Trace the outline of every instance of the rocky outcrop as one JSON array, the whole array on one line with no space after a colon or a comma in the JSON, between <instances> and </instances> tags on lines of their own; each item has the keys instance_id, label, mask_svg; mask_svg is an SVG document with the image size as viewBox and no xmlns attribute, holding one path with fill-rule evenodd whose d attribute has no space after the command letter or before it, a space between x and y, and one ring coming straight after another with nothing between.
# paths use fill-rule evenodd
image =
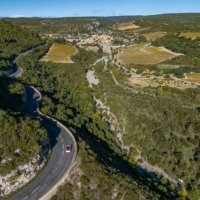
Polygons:
<instances>
[{"instance_id":1,"label":"rocky outcrop","mask_svg":"<svg viewBox=\"0 0 200 200\"><path fill-rule=\"evenodd\" d=\"M89 86L92 88L93 83L94 85L98 85L99 83L99 79L95 76L94 71L95 70L88 70L86 74L86 77L89 83Z\"/></svg>"},{"instance_id":2,"label":"rocky outcrop","mask_svg":"<svg viewBox=\"0 0 200 200\"><path fill-rule=\"evenodd\" d=\"M4 176L1 176L0 179L0 197L4 197L12 192L17 190L18 189L19 189L27 183L33 178L34 178L38 171L43 167L44 163L43 161L39 166L38 162L39 164L40 157L38 156L35 158L34 158L27 163L27 164L20 166L16 167L18 168L14 170L10 173Z\"/></svg>"},{"instance_id":3,"label":"rocky outcrop","mask_svg":"<svg viewBox=\"0 0 200 200\"><path fill-rule=\"evenodd\" d=\"M19 189L25 185L32 179L37 175L38 171L42 169L45 163L46 157L49 151L50 144L49 139L48 139L43 142L43 147L39 155L36 157L32 159L27 163L23 165L19 166L8 174L4 176L0 176L0 197L4 197L13 192Z\"/></svg>"}]
</instances>

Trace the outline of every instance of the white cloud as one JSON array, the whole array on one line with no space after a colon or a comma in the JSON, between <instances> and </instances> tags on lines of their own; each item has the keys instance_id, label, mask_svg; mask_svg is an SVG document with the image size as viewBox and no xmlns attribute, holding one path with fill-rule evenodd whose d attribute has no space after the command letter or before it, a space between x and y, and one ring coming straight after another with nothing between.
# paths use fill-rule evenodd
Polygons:
<instances>
[{"instance_id":1,"label":"white cloud","mask_svg":"<svg viewBox=\"0 0 200 200\"><path fill-rule=\"evenodd\" d=\"M16 18L25 17L27 16L21 15L12 15L8 17L12 18Z\"/></svg>"}]
</instances>

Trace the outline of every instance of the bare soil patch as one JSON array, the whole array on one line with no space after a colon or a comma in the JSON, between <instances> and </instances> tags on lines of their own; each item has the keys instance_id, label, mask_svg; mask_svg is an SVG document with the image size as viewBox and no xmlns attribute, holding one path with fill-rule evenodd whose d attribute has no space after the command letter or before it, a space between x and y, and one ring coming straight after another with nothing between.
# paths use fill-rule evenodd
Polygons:
<instances>
[{"instance_id":1,"label":"bare soil patch","mask_svg":"<svg viewBox=\"0 0 200 200\"><path fill-rule=\"evenodd\" d=\"M163 37L168 33L166 32L154 32L150 33L147 33L143 35L145 36L147 40L151 41L155 41L155 40Z\"/></svg>"},{"instance_id":2,"label":"bare soil patch","mask_svg":"<svg viewBox=\"0 0 200 200\"><path fill-rule=\"evenodd\" d=\"M182 33L179 35L187 38L191 38L193 40L199 38L200 38L200 32L189 32L185 33Z\"/></svg>"},{"instance_id":3,"label":"bare soil patch","mask_svg":"<svg viewBox=\"0 0 200 200\"><path fill-rule=\"evenodd\" d=\"M186 74L186 80L193 82L200 83L200 73L190 73Z\"/></svg>"},{"instance_id":4,"label":"bare soil patch","mask_svg":"<svg viewBox=\"0 0 200 200\"><path fill-rule=\"evenodd\" d=\"M128 30L137 29L141 27L135 24L133 24L135 23L131 21L129 22L122 23L118 25L118 30L124 31Z\"/></svg>"}]
</instances>

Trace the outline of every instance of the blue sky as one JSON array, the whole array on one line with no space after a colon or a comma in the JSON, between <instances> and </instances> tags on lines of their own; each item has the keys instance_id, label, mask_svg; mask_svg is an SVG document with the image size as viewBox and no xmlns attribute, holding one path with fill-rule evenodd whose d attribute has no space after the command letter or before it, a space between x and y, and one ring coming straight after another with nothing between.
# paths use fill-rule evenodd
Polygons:
<instances>
[{"instance_id":1,"label":"blue sky","mask_svg":"<svg viewBox=\"0 0 200 200\"><path fill-rule=\"evenodd\" d=\"M124 15L146 15L166 13L192 12L200 12L200 0L0 0L0 16L40 16L51 17L74 16L101 16Z\"/></svg>"}]
</instances>

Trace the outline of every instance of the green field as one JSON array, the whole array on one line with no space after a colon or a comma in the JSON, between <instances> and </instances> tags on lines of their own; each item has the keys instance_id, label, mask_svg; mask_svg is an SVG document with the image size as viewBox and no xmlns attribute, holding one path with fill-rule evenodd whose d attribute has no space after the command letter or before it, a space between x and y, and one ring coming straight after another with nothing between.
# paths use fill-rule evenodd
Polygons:
<instances>
[{"instance_id":1,"label":"green field","mask_svg":"<svg viewBox=\"0 0 200 200\"><path fill-rule=\"evenodd\" d=\"M165 61L176 57L180 55L180 54L175 53L163 47L159 47L147 46L145 44L145 46L137 48L133 47L131 47L127 49L119 55L119 59L120 59L122 63L127 64L132 64L149 65L158 64Z\"/></svg>"},{"instance_id":2,"label":"green field","mask_svg":"<svg viewBox=\"0 0 200 200\"><path fill-rule=\"evenodd\" d=\"M74 47L69 45L59 44L53 44L49 50L49 52L40 60L43 61L47 62L51 61L55 63L73 63L72 59L71 61L71 56L75 54L77 51L78 50Z\"/></svg>"}]
</instances>

